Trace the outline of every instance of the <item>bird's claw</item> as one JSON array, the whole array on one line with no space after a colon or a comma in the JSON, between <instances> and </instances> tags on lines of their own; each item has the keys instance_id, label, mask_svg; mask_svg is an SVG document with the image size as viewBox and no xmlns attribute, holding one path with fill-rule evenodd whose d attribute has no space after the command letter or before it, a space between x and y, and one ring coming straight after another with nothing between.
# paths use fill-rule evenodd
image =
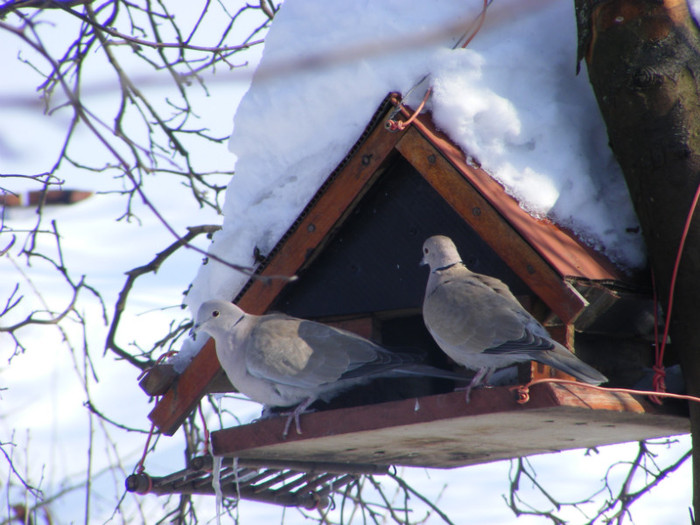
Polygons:
<instances>
[{"instance_id":1,"label":"bird's claw","mask_svg":"<svg viewBox=\"0 0 700 525\"><path fill-rule=\"evenodd\" d=\"M474 387L471 385L464 387L458 387L453 390L456 391L465 391L465 400L466 404L469 404L470 400L470 396L471 392Z\"/></svg>"},{"instance_id":2,"label":"bird's claw","mask_svg":"<svg viewBox=\"0 0 700 525\"><path fill-rule=\"evenodd\" d=\"M288 415L283 432L282 436L285 441L288 435L292 420L294 421L297 434L300 435L302 434L299 417L301 415L295 411L293 411Z\"/></svg>"},{"instance_id":3,"label":"bird's claw","mask_svg":"<svg viewBox=\"0 0 700 525\"><path fill-rule=\"evenodd\" d=\"M298 435L302 434L300 422L300 415L305 412L310 405L315 401L315 398L309 398L300 404L291 411L283 414L288 416L284 429L282 437L286 439L288 435L292 420L295 422L296 431Z\"/></svg>"}]
</instances>

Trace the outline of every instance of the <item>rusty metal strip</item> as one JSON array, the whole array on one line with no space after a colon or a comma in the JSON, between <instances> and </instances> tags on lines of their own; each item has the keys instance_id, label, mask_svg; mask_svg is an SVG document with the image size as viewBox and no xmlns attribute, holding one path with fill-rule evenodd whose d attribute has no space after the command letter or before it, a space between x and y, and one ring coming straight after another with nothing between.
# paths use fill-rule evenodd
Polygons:
<instances>
[{"instance_id":1,"label":"rusty metal strip","mask_svg":"<svg viewBox=\"0 0 700 525\"><path fill-rule=\"evenodd\" d=\"M254 471L247 467L237 467L231 458L223 458L222 465L224 471L220 477L222 493L226 496L287 506L296 506L310 509L328 506L330 502L329 495L356 479L357 475L318 473L300 471L268 469L251 476ZM193 466L163 477L152 477L144 473L129 476L126 481L127 491L142 494L150 493L159 495L182 494L214 494L212 472L207 470L212 461L193 461L199 468ZM281 486L272 489L276 484Z\"/></svg>"}]
</instances>

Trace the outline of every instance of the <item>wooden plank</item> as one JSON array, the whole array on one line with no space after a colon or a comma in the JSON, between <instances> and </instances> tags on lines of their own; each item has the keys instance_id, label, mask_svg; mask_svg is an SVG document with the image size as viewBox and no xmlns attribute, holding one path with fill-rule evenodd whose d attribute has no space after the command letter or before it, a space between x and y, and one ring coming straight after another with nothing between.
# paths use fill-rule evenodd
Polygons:
<instances>
[{"instance_id":1,"label":"wooden plank","mask_svg":"<svg viewBox=\"0 0 700 525\"><path fill-rule=\"evenodd\" d=\"M586 310L576 321L576 330L584 331L609 310L621 299L621 293L615 291L603 286L599 283L588 281L576 282L576 288L586 299L589 303L589 307ZM649 293L642 300L651 298ZM627 304L623 300L622 305Z\"/></svg>"},{"instance_id":2,"label":"wooden plank","mask_svg":"<svg viewBox=\"0 0 700 525\"><path fill-rule=\"evenodd\" d=\"M415 129L410 128L395 147L422 175L445 200L494 250L513 270L549 307L565 323L571 323L587 306L585 299L559 275L501 214L474 187L444 156ZM501 199L510 198L502 191Z\"/></svg>"},{"instance_id":3,"label":"wooden plank","mask_svg":"<svg viewBox=\"0 0 700 525\"><path fill-rule=\"evenodd\" d=\"M281 436L286 417L277 417L251 424L226 429L212 433L214 454L260 460L331 461L353 463L448 468L540 453L688 433L688 418L659 413L647 403L630 395L597 391L581 386L539 384L530 388L530 402L520 405L508 386L474 390L470 404L465 404L463 391L366 406L311 413L301 416L302 435L297 435L293 429L285 441Z\"/></svg>"}]
</instances>

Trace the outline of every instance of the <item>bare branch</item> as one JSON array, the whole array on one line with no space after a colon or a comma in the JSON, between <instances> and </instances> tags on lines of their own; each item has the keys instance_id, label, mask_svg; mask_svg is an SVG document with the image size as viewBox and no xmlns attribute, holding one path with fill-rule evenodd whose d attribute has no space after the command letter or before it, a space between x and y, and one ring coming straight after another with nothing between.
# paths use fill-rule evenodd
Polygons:
<instances>
[{"instance_id":1,"label":"bare branch","mask_svg":"<svg viewBox=\"0 0 700 525\"><path fill-rule=\"evenodd\" d=\"M105 345L105 353L109 350L143 370L151 367L156 363L152 358L145 361L138 360L129 353L117 345L115 339L122 313L125 309L128 296L136 280L141 276L150 273L156 273L165 260L181 247L186 246L189 242L202 233L209 235L220 229L220 226L212 225L204 225L188 228L188 233L171 244L157 255L147 264L127 272L127 279L120 292L116 303L112 322L110 326Z\"/></svg>"},{"instance_id":2,"label":"bare branch","mask_svg":"<svg viewBox=\"0 0 700 525\"><path fill-rule=\"evenodd\" d=\"M14 443L0 442L0 452L5 458L8 464L10 470L20 483L24 487L33 495L36 497L42 497L42 492L37 488L28 483L23 477L17 470L14 465L12 457L5 449L5 446L9 446L14 447Z\"/></svg>"},{"instance_id":3,"label":"bare branch","mask_svg":"<svg viewBox=\"0 0 700 525\"><path fill-rule=\"evenodd\" d=\"M663 468L656 465L651 447L668 446L673 440L664 440L660 442L647 441L639 443L636 457L630 461L618 461L608 467L603 480L603 485L587 496L573 502L560 502L536 480L531 466L527 466L526 461L521 458L514 460L515 467L511 473L510 493L506 501L508 505L516 515L533 515L545 517L555 524L560 525L568 523L559 512L569 508L577 510L585 516L585 523L615 523L622 524L625 518L632 516L632 505L642 497L648 494L670 474L674 472L691 457L691 451L687 451L678 458ZM525 476L532 484L536 491L550 502L554 510L539 509L526 503L519 495L521 476ZM585 515L584 505L590 506L597 502L601 494L609 494L592 515ZM627 469L624 479L617 488L613 481L612 472L622 467ZM642 487L632 492L631 487L642 482Z\"/></svg>"}]
</instances>

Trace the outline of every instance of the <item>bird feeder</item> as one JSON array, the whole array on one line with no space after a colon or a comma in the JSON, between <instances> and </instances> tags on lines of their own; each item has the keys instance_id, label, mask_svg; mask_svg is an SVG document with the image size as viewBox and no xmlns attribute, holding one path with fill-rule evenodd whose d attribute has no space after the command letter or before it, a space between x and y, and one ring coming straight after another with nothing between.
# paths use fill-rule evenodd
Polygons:
<instances>
[{"instance_id":1,"label":"bird feeder","mask_svg":"<svg viewBox=\"0 0 700 525\"><path fill-rule=\"evenodd\" d=\"M405 130L391 131L385 124L401 107L392 95L381 106L359 140L271 252L264 255L255 275L234 300L247 312L259 314L274 310L341 326L388 346L417 346L428 352L433 365L452 367L426 331L419 313L428 273L418 266L423 240L439 233L453 238L470 270L503 279L523 305L548 328L552 336L611 379L613 386L633 386L653 361L649 336L653 329L653 304L648 281L638 275L624 273L603 256L581 242L573 233L527 213L501 186L435 128L428 114L419 115ZM353 465L413 465L427 467L454 467L538 453L688 433L689 421L672 406L657 407L631 395L592 390L582 386L543 384L532 387L528 403L520 403L516 392L508 386L475 390L468 405L452 385L426 383L398 400L379 390L358 394L360 402L301 415L303 435L292 433L282 440L283 417L279 417L212 433L214 454L260 462L343 463L351 473ZM218 363L211 339L180 376L165 365L155 367L141 384L149 395L162 395L149 417L162 434L172 435L205 394L232 389ZM559 375L541 364L520 365L520 381ZM263 278L276 275L299 276L295 282Z\"/></svg>"}]
</instances>

